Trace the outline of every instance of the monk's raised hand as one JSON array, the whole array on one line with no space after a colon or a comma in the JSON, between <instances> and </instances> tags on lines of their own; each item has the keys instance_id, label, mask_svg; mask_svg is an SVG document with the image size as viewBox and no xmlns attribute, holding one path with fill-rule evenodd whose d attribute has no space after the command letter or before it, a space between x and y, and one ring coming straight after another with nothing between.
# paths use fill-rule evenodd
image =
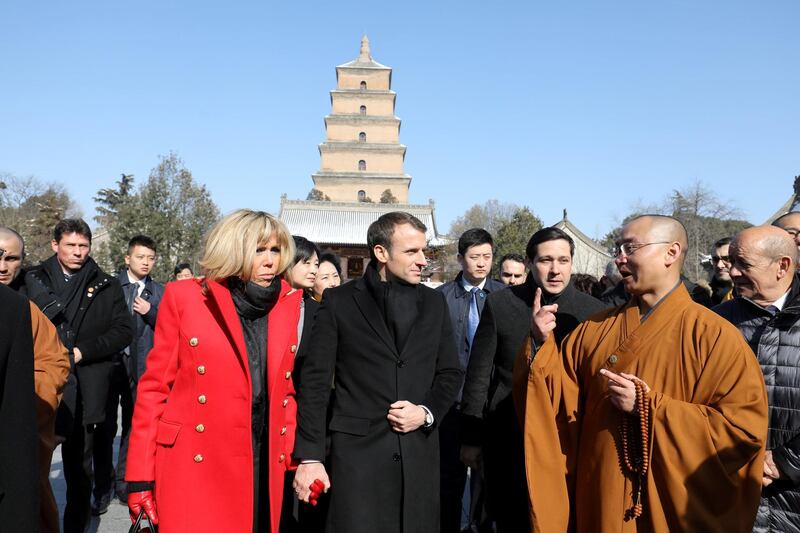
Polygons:
<instances>
[{"instance_id":1,"label":"monk's raised hand","mask_svg":"<svg viewBox=\"0 0 800 533\"><path fill-rule=\"evenodd\" d=\"M640 381L644 386L646 392L649 392L649 387L635 376L623 373L617 374L606 369L601 369L600 374L608 379L608 388L610 395L610 400L616 408L625 413L633 413L636 408L636 394L635 381Z\"/></svg>"},{"instance_id":2,"label":"monk's raised hand","mask_svg":"<svg viewBox=\"0 0 800 533\"><path fill-rule=\"evenodd\" d=\"M558 304L541 306L541 296L542 292L540 288L537 288L535 294L533 305L531 325L531 334L534 340L540 345L544 343L556 326L556 318L555 314L558 309Z\"/></svg>"}]
</instances>

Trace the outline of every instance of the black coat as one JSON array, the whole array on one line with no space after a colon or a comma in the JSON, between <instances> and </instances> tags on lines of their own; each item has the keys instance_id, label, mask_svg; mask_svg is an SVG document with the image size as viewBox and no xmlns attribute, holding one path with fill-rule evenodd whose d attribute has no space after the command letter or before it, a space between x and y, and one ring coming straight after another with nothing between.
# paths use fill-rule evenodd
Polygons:
<instances>
[{"instance_id":1,"label":"black coat","mask_svg":"<svg viewBox=\"0 0 800 533\"><path fill-rule=\"evenodd\" d=\"M515 411L512 395L512 373L514 362L530 330L533 301L536 287L530 274L525 283L492 293L487 298L474 339L465 381L461 406L462 412L462 444L484 447L485 471L490 510L499 513L520 512L514 523L527 523L527 490L525 478L524 451L522 434ZM560 295L543 296L542 305L559 303L554 334L558 342L590 316L605 309L605 305L594 297L576 290L571 282Z\"/></svg>"},{"instance_id":2,"label":"black coat","mask_svg":"<svg viewBox=\"0 0 800 533\"><path fill-rule=\"evenodd\" d=\"M302 330L298 333L299 345L295 357L293 377L295 389L299 391L300 382L302 374L302 368L308 352L311 339L311 334L316 314L321 304L305 293L302 302L303 307L302 322Z\"/></svg>"},{"instance_id":3,"label":"black coat","mask_svg":"<svg viewBox=\"0 0 800 533\"><path fill-rule=\"evenodd\" d=\"M773 459L780 470L787 478L777 480L763 490L754 528L755 532L777 532L800 533L800 279L796 276L790 293L782 310L774 316L753 302L739 297L716 306L713 310L734 324L742 333L757 357L764 375L769 403L769 428L766 448L773 451Z\"/></svg>"},{"instance_id":4,"label":"black coat","mask_svg":"<svg viewBox=\"0 0 800 533\"><path fill-rule=\"evenodd\" d=\"M34 359L30 305L25 297L0 284L0 429L0 513L0 529L4 531L36 531L39 523L38 460L33 363Z\"/></svg>"},{"instance_id":5,"label":"black coat","mask_svg":"<svg viewBox=\"0 0 800 533\"><path fill-rule=\"evenodd\" d=\"M436 426L403 434L393 433L386 418L390 404L401 399L426 406L438 422L445 415L456 397L463 375L457 358L447 306L442 294L423 286L419 287L416 318L402 352L398 352L376 301L362 279L326 291L315 319L310 346L301 372L298 396L298 422L294 458L325 460L326 432L332 435L328 469L332 484L327 533L431 533L439 530L439 440ZM326 414L333 381L335 389L327 429Z\"/></svg>"},{"instance_id":6,"label":"black coat","mask_svg":"<svg viewBox=\"0 0 800 533\"><path fill-rule=\"evenodd\" d=\"M122 290L116 278L96 269L87 281L87 288L80 296L80 308L71 324L66 324L65 311L67 302L62 302L53 291L54 285L46 270L40 265L33 268L26 274L25 283L28 296L55 325L64 343L70 350L70 359L72 363L72 373L65 389L57 420L57 433L62 434L70 428L75 415L76 395L79 389L82 400L83 414L83 424L88 425L104 422L111 373L113 366L112 358L132 342L133 334L132 321L126 305ZM71 346L76 346L82 354L82 360L75 366ZM68 327L73 335L67 340L62 336Z\"/></svg>"}]
</instances>

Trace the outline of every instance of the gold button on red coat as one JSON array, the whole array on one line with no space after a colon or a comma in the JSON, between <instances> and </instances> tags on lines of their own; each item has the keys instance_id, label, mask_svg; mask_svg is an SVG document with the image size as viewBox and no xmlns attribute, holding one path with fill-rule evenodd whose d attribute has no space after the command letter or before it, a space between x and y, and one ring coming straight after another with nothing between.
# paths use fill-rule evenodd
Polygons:
<instances>
[{"instance_id":1,"label":"gold button on red coat","mask_svg":"<svg viewBox=\"0 0 800 533\"><path fill-rule=\"evenodd\" d=\"M204 458L203 457L201 454L198 454L194 456L194 461L198 463L202 462Z\"/></svg>"},{"instance_id":2,"label":"gold button on red coat","mask_svg":"<svg viewBox=\"0 0 800 533\"><path fill-rule=\"evenodd\" d=\"M287 380L291 378L291 372L289 371L288 370L285 374L285 379L287 379Z\"/></svg>"},{"instance_id":3,"label":"gold button on red coat","mask_svg":"<svg viewBox=\"0 0 800 533\"><path fill-rule=\"evenodd\" d=\"M206 369L204 365L199 365L198 367L197 365L197 370L198 374L203 375L206 373Z\"/></svg>"},{"instance_id":4,"label":"gold button on red coat","mask_svg":"<svg viewBox=\"0 0 800 533\"><path fill-rule=\"evenodd\" d=\"M189 341L190 346L195 347L197 346L199 342L197 338L196 337L192 337Z\"/></svg>"},{"instance_id":5,"label":"gold button on red coat","mask_svg":"<svg viewBox=\"0 0 800 533\"><path fill-rule=\"evenodd\" d=\"M207 399L205 395L202 395L198 396L198 402L201 404L205 404L207 400Z\"/></svg>"},{"instance_id":6,"label":"gold button on red coat","mask_svg":"<svg viewBox=\"0 0 800 533\"><path fill-rule=\"evenodd\" d=\"M287 429L287 427L285 426L283 426L280 432L280 435L284 435L286 433Z\"/></svg>"},{"instance_id":7,"label":"gold button on red coat","mask_svg":"<svg viewBox=\"0 0 800 533\"><path fill-rule=\"evenodd\" d=\"M282 406L285 407L288 405L288 399L284 399L282 402Z\"/></svg>"},{"instance_id":8,"label":"gold button on red coat","mask_svg":"<svg viewBox=\"0 0 800 533\"><path fill-rule=\"evenodd\" d=\"M204 424L200 423L202 424L197 424L195 428L198 433L200 433L204 432L205 429Z\"/></svg>"},{"instance_id":9,"label":"gold button on red coat","mask_svg":"<svg viewBox=\"0 0 800 533\"><path fill-rule=\"evenodd\" d=\"M295 353L297 349L297 346L296 345L292 345L290 349L292 353Z\"/></svg>"},{"instance_id":10,"label":"gold button on red coat","mask_svg":"<svg viewBox=\"0 0 800 533\"><path fill-rule=\"evenodd\" d=\"M285 454L281 453L283 454L280 454L279 458L279 462L283 462L285 459Z\"/></svg>"}]
</instances>

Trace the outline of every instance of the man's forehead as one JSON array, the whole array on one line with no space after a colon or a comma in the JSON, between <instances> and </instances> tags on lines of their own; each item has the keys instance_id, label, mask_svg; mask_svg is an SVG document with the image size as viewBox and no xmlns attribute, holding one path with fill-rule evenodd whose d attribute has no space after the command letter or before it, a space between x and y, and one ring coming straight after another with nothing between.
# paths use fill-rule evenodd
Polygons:
<instances>
[{"instance_id":1,"label":"man's forehead","mask_svg":"<svg viewBox=\"0 0 800 533\"><path fill-rule=\"evenodd\" d=\"M21 252L21 244L18 238L11 236L0 236L0 248L6 250L6 255L19 255Z\"/></svg>"},{"instance_id":2,"label":"man's forehead","mask_svg":"<svg viewBox=\"0 0 800 533\"><path fill-rule=\"evenodd\" d=\"M775 225L781 228L786 229L796 229L800 228L800 213L791 213L782 217L775 221Z\"/></svg>"},{"instance_id":3,"label":"man's forehead","mask_svg":"<svg viewBox=\"0 0 800 533\"><path fill-rule=\"evenodd\" d=\"M61 236L59 243L90 243L88 237L76 232L66 233Z\"/></svg>"},{"instance_id":4,"label":"man's forehead","mask_svg":"<svg viewBox=\"0 0 800 533\"><path fill-rule=\"evenodd\" d=\"M645 240L649 234L651 227L652 226L647 218L639 218L628 223L623 226L620 236L615 242L619 243L641 241Z\"/></svg>"}]
</instances>

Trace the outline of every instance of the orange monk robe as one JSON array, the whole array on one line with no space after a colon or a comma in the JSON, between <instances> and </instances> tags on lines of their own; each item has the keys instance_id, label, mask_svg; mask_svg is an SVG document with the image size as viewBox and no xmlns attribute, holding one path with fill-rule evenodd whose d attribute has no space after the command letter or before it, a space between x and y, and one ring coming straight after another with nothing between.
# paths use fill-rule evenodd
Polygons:
<instances>
[{"instance_id":1,"label":"orange monk robe","mask_svg":"<svg viewBox=\"0 0 800 533\"><path fill-rule=\"evenodd\" d=\"M52 454L56 446L54 430L56 410L60 401L62 392L69 376L70 366L68 352L59 339L56 329L35 304L30 302L32 333L34 344L34 382L37 399L36 404L37 428L39 455L40 515L39 530L43 533L59 533L58 507L51 486L49 476Z\"/></svg>"},{"instance_id":2,"label":"orange monk robe","mask_svg":"<svg viewBox=\"0 0 800 533\"><path fill-rule=\"evenodd\" d=\"M578 532L686 531L723 532L751 531L759 501L767 425L767 400L763 378L757 360L739 332L725 320L692 301L682 285L665 297L643 324L634 298L625 308L608 310L589 319L564 339L560 351L551 337L539 350L528 371L529 348L522 351L515 367L515 397L519 414L523 420L532 530L545 533ZM599 374L600 368L636 375L650 386L650 466L642 499L644 513L639 519L625 521L626 511L633 506L633 476L623 473L619 439L622 414L609 400L606 378Z\"/></svg>"}]
</instances>

